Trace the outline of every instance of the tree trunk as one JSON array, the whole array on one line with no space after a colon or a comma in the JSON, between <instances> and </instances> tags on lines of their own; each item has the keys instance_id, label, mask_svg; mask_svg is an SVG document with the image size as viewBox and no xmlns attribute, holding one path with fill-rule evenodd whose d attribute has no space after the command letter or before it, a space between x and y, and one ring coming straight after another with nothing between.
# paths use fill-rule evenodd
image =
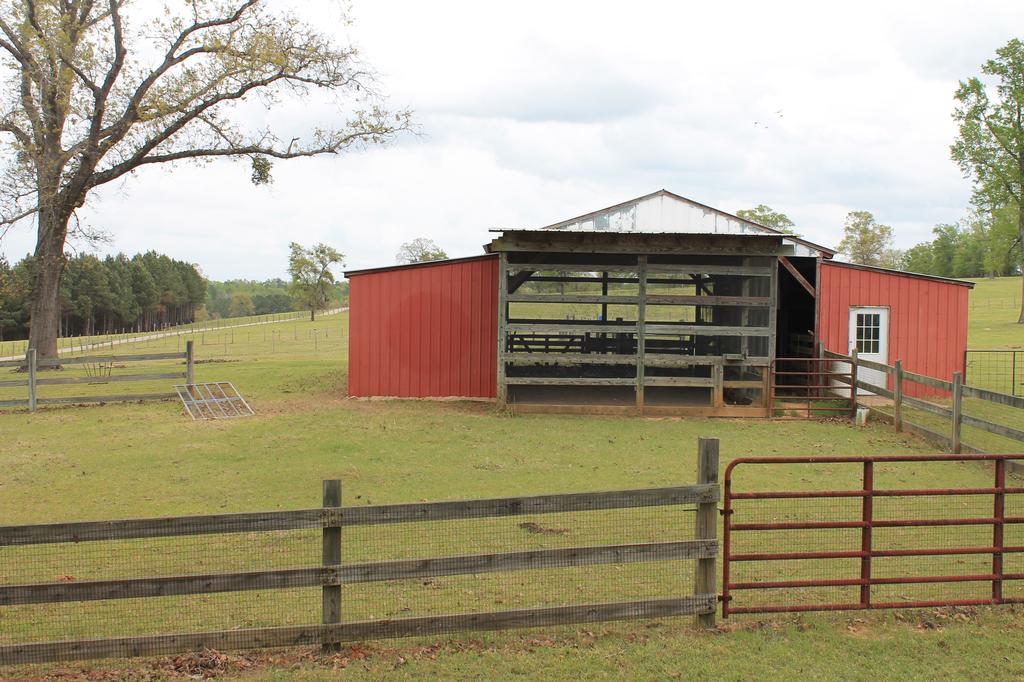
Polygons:
<instances>
[{"instance_id":1,"label":"tree trunk","mask_svg":"<svg viewBox=\"0 0 1024 682\"><path fill-rule=\"evenodd\" d=\"M315 321L315 313L316 307L312 306L310 310L310 320L311 322Z\"/></svg>"},{"instance_id":2,"label":"tree trunk","mask_svg":"<svg viewBox=\"0 0 1024 682\"><path fill-rule=\"evenodd\" d=\"M57 343L61 311L59 297L60 282L65 262L63 250L69 216L44 202L39 203L37 243L34 255L32 279L32 294L30 310L30 324L29 347L36 349L38 359L57 358Z\"/></svg>"}]
</instances>

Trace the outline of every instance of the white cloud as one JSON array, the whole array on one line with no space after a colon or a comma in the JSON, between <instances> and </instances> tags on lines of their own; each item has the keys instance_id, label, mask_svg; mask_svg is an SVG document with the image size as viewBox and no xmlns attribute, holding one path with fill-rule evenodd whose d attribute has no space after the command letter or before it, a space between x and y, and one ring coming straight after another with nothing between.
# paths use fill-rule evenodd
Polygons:
<instances>
[{"instance_id":1,"label":"white cloud","mask_svg":"<svg viewBox=\"0 0 1024 682\"><path fill-rule=\"evenodd\" d=\"M965 210L970 189L947 153L956 130L950 116L956 80L972 75L1024 22L1024 4L999 2L717 3L523 2L505 5L470 1L425 3L356 0L354 26L333 29L358 41L394 105L414 108L424 135L407 137L394 146L327 159L276 164L274 186L253 188L244 162L141 172L120 189L106 188L85 213L92 223L114 232L114 250L156 249L198 263L213 278L282 276L288 241L327 241L347 254L349 268L388 264L401 243L417 236L431 237L454 256L479 253L490 228L540 226L664 187L729 211L764 202L791 215L809 239L835 245L847 210L865 209L895 227L900 247L928 238L932 224L955 220ZM301 131L336 115L329 101L313 98L269 113L248 106L239 115ZM21 230L0 245L10 258L31 249L31 230ZM313 18L329 28L338 10L330 0Z\"/></svg>"}]
</instances>

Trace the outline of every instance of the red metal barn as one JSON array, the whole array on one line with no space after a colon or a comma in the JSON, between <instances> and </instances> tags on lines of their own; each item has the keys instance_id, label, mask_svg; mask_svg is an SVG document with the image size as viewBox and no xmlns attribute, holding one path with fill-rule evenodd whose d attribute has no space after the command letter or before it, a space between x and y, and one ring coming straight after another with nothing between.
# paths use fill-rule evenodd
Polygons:
<instances>
[{"instance_id":1,"label":"red metal barn","mask_svg":"<svg viewBox=\"0 0 1024 682\"><path fill-rule=\"evenodd\" d=\"M348 272L350 297L349 394L355 396L439 397L449 396L494 398L496 394L497 310L497 257L486 255L440 262Z\"/></svg>"},{"instance_id":2,"label":"red metal barn","mask_svg":"<svg viewBox=\"0 0 1024 682\"><path fill-rule=\"evenodd\" d=\"M890 365L901 359L905 370L949 381L955 372L964 372L965 352L967 348L968 296L973 284L969 282L823 260L821 264L818 306L818 337L828 350L847 354L856 347L861 357ZM908 382L904 389L907 394L915 396L934 395L939 391ZM861 367L860 378L882 386L886 379L882 374ZM890 377L886 384L892 388Z\"/></svg>"},{"instance_id":3,"label":"red metal barn","mask_svg":"<svg viewBox=\"0 0 1024 682\"><path fill-rule=\"evenodd\" d=\"M907 371L947 380L965 368L969 282L834 262L833 251L663 190L539 229L499 230L482 256L347 272L350 283L349 394L355 396L495 398L520 410L723 416L769 416L774 413L772 398L780 362L804 366L818 347L891 365L899 358ZM892 387L886 374L861 366L857 377L868 383ZM904 391L917 397L935 392L908 381Z\"/></svg>"}]
</instances>

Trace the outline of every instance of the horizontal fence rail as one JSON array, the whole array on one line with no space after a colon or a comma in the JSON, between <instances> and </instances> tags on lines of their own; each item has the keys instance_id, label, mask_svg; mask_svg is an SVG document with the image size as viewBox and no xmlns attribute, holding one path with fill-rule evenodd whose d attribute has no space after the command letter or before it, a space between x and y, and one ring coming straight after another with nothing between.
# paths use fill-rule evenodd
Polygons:
<instances>
[{"instance_id":1,"label":"horizontal fence rail","mask_svg":"<svg viewBox=\"0 0 1024 682\"><path fill-rule=\"evenodd\" d=\"M435 521L535 514L572 512L582 510L605 510L670 505L682 505L718 502L720 492L716 483L688 486L587 493L577 493L474 500L313 509L275 512L230 514L0 527L0 547L9 545L95 541L136 538L149 538L188 535L254 532L277 530Z\"/></svg>"},{"instance_id":2,"label":"horizontal fence rail","mask_svg":"<svg viewBox=\"0 0 1024 682\"><path fill-rule=\"evenodd\" d=\"M0 649L0 665L15 663L163 655L208 649L223 650L313 645L325 642L347 642L391 638L448 634L467 631L487 631L584 623L657 618L704 614L714 611L716 596L712 594L687 597L478 613L327 624L119 638L70 642L23 644Z\"/></svg>"},{"instance_id":3,"label":"horizontal fence rail","mask_svg":"<svg viewBox=\"0 0 1024 682\"><path fill-rule=\"evenodd\" d=\"M841 384L857 387L860 391L892 401L892 415L888 414L877 405L865 406L873 416L893 424L897 431L905 430L928 439L953 453L966 452L983 453L981 449L962 440L962 426L968 426L998 436L1024 443L1024 429L1018 427L1024 423L1024 397L1006 394L975 386L965 385L959 373L955 373L952 382L909 371L904 369L899 359L892 366L830 351L822 350L822 356L829 361L850 366L855 374L857 366L885 373L887 386L842 378L837 379ZM998 409L1007 408L1023 410L1020 414L1006 417L1015 425L1001 424L993 421L994 417L985 418L964 413L964 397L999 406L993 414L999 414ZM949 424L947 433L938 432L928 426L908 420L904 407L938 417ZM930 390L933 394L946 397L948 405L907 394L909 388L916 385ZM1013 472L1021 469L1021 464L1012 462L1008 465ZM847 389L850 395L854 390Z\"/></svg>"},{"instance_id":4,"label":"horizontal fence rail","mask_svg":"<svg viewBox=\"0 0 1024 682\"><path fill-rule=\"evenodd\" d=\"M624 619L692 615L713 626L716 604L717 510L717 441L701 440L699 484L648 489L385 505L341 506L341 482L325 481L323 507L302 510L0 527L0 620L12 628L36 626L18 619L32 618L30 608L71 609L78 627L88 627L89 617L81 610L94 603L110 609L157 600L169 607L195 595L223 596L255 594L255 604L272 604L270 594L311 590L322 591L321 609L288 617L288 622L263 627L203 628L196 632L132 632L132 620L119 620L117 636L17 641L0 632L0 666L102 657L165 654L208 648L221 649L319 644L331 652L344 641ZM404 585L443 586L460 575L477 580L492 574L527 572L557 593L564 580L551 577L554 570L590 571L574 581L595 580L602 568L677 566L679 562L694 562L694 584L683 587L676 569L661 568L664 579L643 573L653 590L664 582L671 591L627 600L583 601L566 589L567 603L503 610L471 608L464 612L379 618L346 617L352 603L342 590L379 583L385 596ZM279 548L278 565L262 570L210 572L179 570L165 574L117 576L116 567L140 547L165 547L172 553L191 537L211 537L232 556L243 550L232 539ZM404 529L401 538L431 538L458 523L468 537L495 532L472 525L503 522L528 546L497 551L375 560L342 560L362 527L381 531L362 535L372 543L385 541L390 528ZM601 542L584 544L573 536L578 514L580 534L610 512L640 514L630 526ZM66 551L112 554L113 576L62 568ZM53 548L40 580L24 581L25 569L17 565ZM687 539L670 539L689 523ZM312 566L307 557L322 554L323 562ZM618 541L638 533L644 536L627 542ZM208 565L213 557L204 557L197 564ZM657 537L675 526L669 537ZM295 626L295 616L306 622Z\"/></svg>"},{"instance_id":5,"label":"horizontal fence rail","mask_svg":"<svg viewBox=\"0 0 1024 682\"><path fill-rule=\"evenodd\" d=\"M1024 564L1008 570L1004 558L1024 554L1024 511L1024 487L1006 485L1006 461L1023 455L908 455L904 456L739 458L729 464L724 477L722 617L739 614L906 608L1024 603L1024 592L1005 593L1005 586L1024 579ZM796 490L743 490L734 484L735 473L754 466L774 468L772 480L799 480L799 467L826 467L837 476L850 477L859 469L860 489ZM879 486L880 479L888 475L899 481L923 473L921 468L966 463L992 464L992 485L955 488L904 488ZM879 596L876 588L933 586L935 591L894 599L891 592ZM987 593L955 594L941 586L985 582ZM878 561L911 560L925 556L929 563L887 564L883 572ZM786 500L785 522L777 519L778 500ZM941 562L942 557L978 557L975 561ZM906 529L929 529L908 537L899 531ZM886 500L894 500L884 511L877 506ZM763 600L750 597L759 591L768 594ZM1007 513L1008 504L1017 513Z\"/></svg>"},{"instance_id":6,"label":"horizontal fence rail","mask_svg":"<svg viewBox=\"0 0 1024 682\"><path fill-rule=\"evenodd\" d=\"M118 394L41 397L38 389L42 386L89 385L132 382L148 382L179 379L183 379L190 384L194 381L194 357L193 342L188 340L184 352L113 354L60 358L39 359L35 349L29 349L23 359L2 361L0 367L12 367L25 372L24 379L0 380L0 388L26 387L26 399L0 400L0 407L22 407L34 412L41 405L81 404L173 399L178 396L174 391ZM179 359L184 365L184 369L171 372L147 372L128 374L113 374L109 372L114 363L129 363L162 361ZM40 375L40 370L51 370L66 366L85 366L88 373L89 366L106 368L106 373L101 376L54 376Z\"/></svg>"}]
</instances>

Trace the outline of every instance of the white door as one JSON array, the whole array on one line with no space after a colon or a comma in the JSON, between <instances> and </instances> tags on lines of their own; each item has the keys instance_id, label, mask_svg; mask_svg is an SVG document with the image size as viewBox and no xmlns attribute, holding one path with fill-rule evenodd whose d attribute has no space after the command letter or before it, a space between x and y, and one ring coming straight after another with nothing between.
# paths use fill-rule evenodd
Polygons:
<instances>
[{"instance_id":1,"label":"white door","mask_svg":"<svg viewBox=\"0 0 1024 682\"><path fill-rule=\"evenodd\" d=\"M849 352L856 350L860 358L888 365L889 308L880 307L851 307L849 319ZM857 379L883 388L887 387L887 375L881 371L860 366ZM871 395L868 391L860 388L858 394Z\"/></svg>"}]
</instances>

